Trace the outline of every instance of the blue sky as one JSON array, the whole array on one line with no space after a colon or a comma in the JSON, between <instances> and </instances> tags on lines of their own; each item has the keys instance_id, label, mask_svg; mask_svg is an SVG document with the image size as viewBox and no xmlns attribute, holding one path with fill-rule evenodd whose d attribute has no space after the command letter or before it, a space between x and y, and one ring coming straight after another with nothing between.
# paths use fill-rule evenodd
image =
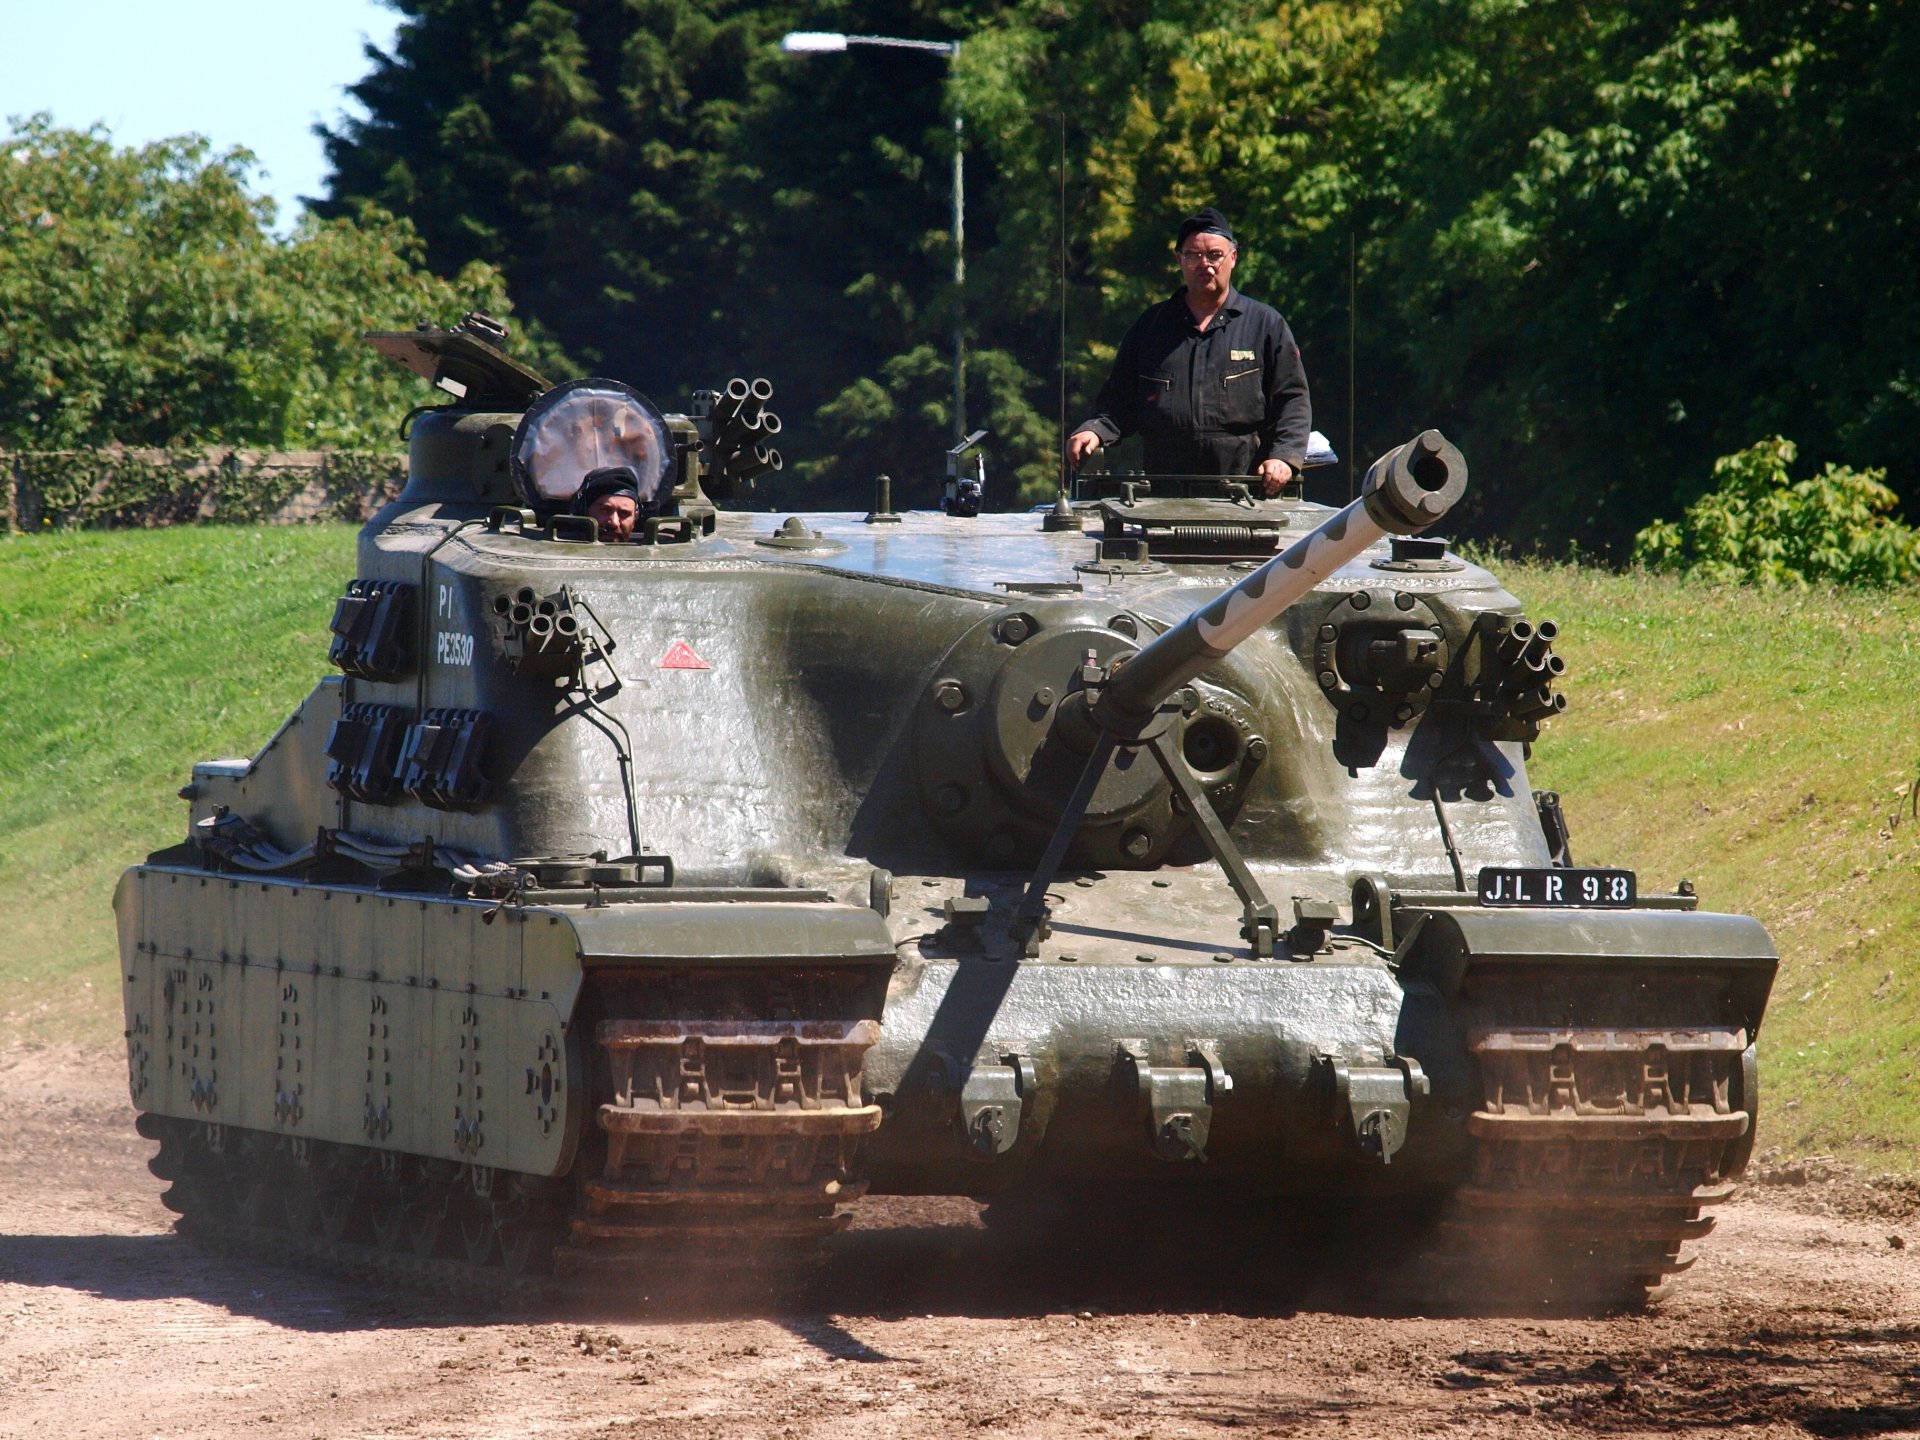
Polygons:
<instances>
[{"instance_id":1,"label":"blue sky","mask_svg":"<svg viewBox=\"0 0 1920 1440\"><path fill-rule=\"evenodd\" d=\"M23 117L45 110L61 125L80 129L101 122L117 144L135 145L190 132L208 137L219 150L242 145L260 157L253 186L279 201L279 230L287 230L299 213L298 196L322 194L325 169L320 143L309 131L316 122L332 123L353 106L344 89L366 74L365 41L388 50L399 17L374 0L0 0L0 117Z\"/></svg>"}]
</instances>

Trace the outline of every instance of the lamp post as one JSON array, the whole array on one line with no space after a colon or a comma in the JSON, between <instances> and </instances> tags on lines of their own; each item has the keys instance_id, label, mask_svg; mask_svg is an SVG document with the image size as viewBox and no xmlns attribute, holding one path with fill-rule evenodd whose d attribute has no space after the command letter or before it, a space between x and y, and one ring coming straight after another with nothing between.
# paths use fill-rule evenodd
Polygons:
<instances>
[{"instance_id":1,"label":"lamp post","mask_svg":"<svg viewBox=\"0 0 1920 1440\"><path fill-rule=\"evenodd\" d=\"M965 259L964 214L963 118L956 106L952 119L954 141L952 175L953 282L955 293L955 314L953 334L954 412L955 437L963 440L967 433L965 383L964 308ZM780 49L790 54L841 53L856 45L914 51L939 55L951 61L958 57L960 41L933 41L824 32L794 31L783 36Z\"/></svg>"}]
</instances>

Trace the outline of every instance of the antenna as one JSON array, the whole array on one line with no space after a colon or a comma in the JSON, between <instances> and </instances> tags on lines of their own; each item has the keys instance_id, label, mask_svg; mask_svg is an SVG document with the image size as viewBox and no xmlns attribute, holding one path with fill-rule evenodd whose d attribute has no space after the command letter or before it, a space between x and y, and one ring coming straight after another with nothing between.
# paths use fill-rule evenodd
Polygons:
<instances>
[{"instance_id":1,"label":"antenna","mask_svg":"<svg viewBox=\"0 0 1920 1440\"><path fill-rule=\"evenodd\" d=\"M1079 531L1080 523L1071 508L1070 497L1072 482L1067 455L1066 398L1067 340L1067 228L1066 190L1066 121L1064 110L1058 113L1058 173L1059 285L1058 352L1058 487L1054 507L1042 520L1042 530L1048 532Z\"/></svg>"},{"instance_id":2,"label":"antenna","mask_svg":"<svg viewBox=\"0 0 1920 1440\"><path fill-rule=\"evenodd\" d=\"M1063 109L1058 116L1058 200L1059 268L1058 368L1058 436L1062 493L1067 490L1066 427L1067 349L1067 277L1066 130L1065 114Z\"/></svg>"},{"instance_id":3,"label":"antenna","mask_svg":"<svg viewBox=\"0 0 1920 1440\"><path fill-rule=\"evenodd\" d=\"M1074 486L1068 468L1068 114L1063 108L1060 112L1060 490L1054 493L1054 507L1041 522L1041 530L1079 530L1079 516L1074 516L1070 496Z\"/></svg>"},{"instance_id":4,"label":"antenna","mask_svg":"<svg viewBox=\"0 0 1920 1440\"><path fill-rule=\"evenodd\" d=\"M1350 226L1349 237L1349 345L1348 350L1349 408L1346 452L1349 481L1349 504L1355 497L1355 413L1357 409L1356 382L1357 309L1356 305L1357 285L1356 243L1354 231Z\"/></svg>"}]
</instances>

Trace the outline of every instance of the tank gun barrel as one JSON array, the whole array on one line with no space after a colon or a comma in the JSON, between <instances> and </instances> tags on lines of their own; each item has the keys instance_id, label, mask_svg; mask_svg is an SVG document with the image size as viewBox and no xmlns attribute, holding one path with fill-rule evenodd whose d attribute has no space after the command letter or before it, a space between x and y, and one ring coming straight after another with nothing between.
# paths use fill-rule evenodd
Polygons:
<instances>
[{"instance_id":1,"label":"tank gun barrel","mask_svg":"<svg viewBox=\"0 0 1920 1440\"><path fill-rule=\"evenodd\" d=\"M1445 517L1464 493L1468 469L1460 452L1435 429L1428 429L1379 458L1368 470L1360 497L1214 600L1203 605L1119 666L1104 689L1097 713L1117 730L1135 728L1182 685L1205 671L1385 534L1412 535Z\"/></svg>"}]
</instances>

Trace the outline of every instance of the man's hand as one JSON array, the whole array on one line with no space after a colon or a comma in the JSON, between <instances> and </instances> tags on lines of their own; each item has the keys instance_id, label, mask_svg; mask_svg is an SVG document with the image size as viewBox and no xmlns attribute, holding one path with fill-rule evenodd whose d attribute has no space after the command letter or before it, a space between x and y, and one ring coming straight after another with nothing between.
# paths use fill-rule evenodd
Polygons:
<instances>
[{"instance_id":1,"label":"man's hand","mask_svg":"<svg viewBox=\"0 0 1920 1440\"><path fill-rule=\"evenodd\" d=\"M1269 497L1279 494L1283 487L1292 479L1295 472L1287 462L1277 459L1268 459L1260 462L1256 473L1262 478L1264 493Z\"/></svg>"},{"instance_id":2,"label":"man's hand","mask_svg":"<svg viewBox=\"0 0 1920 1440\"><path fill-rule=\"evenodd\" d=\"M1093 431L1084 429L1074 432L1068 439L1066 449L1068 463L1073 467L1078 468L1101 447L1100 437Z\"/></svg>"}]
</instances>

